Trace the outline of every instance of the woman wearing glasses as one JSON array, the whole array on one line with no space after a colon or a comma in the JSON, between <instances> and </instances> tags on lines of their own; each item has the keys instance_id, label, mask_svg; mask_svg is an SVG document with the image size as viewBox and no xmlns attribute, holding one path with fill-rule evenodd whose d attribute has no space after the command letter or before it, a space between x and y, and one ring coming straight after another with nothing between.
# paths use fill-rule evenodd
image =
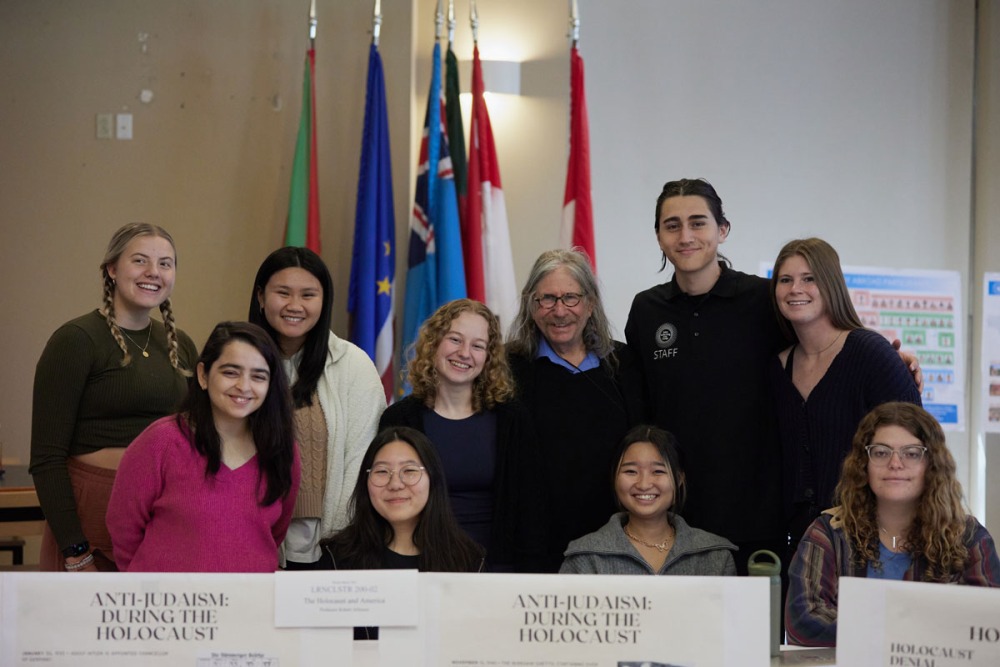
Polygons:
<instances>
[{"instance_id":1,"label":"woman wearing glasses","mask_svg":"<svg viewBox=\"0 0 1000 667\"><path fill-rule=\"evenodd\" d=\"M769 370L777 408L778 424L783 453L784 509L793 552L798 540L820 511L833 505L833 491L859 421L873 408L887 401L904 401L920 405L920 393L907 367L883 335L864 328L851 300L835 249L819 238L810 238L786 243L776 259L770 285L772 303L783 331L796 343L773 358Z\"/></svg>"},{"instance_id":2,"label":"woman wearing glasses","mask_svg":"<svg viewBox=\"0 0 1000 667\"><path fill-rule=\"evenodd\" d=\"M946 445L943 431L935 419L920 407L907 403L894 402L881 405L864 417L856 433L835 493L840 505L826 511L812 523L802 539L789 570L790 587L786 602L786 629L791 643L813 646L834 646L836 638L838 577L849 576L1000 587L1000 565L993 539L985 528L962 508L962 488L955 475L955 462Z\"/></svg>"},{"instance_id":3,"label":"woman wearing glasses","mask_svg":"<svg viewBox=\"0 0 1000 667\"><path fill-rule=\"evenodd\" d=\"M640 373L632 352L622 343L613 340L596 279L586 255L576 250L549 250L538 257L521 292L520 309L509 334L508 356L520 399L532 414L539 438L540 454L551 486L560 491L551 498L550 512L561 519L552 525L546 539L546 571L558 571L568 542L601 528L616 508L614 496L608 489L606 475L615 462L613 455L616 444L631 426L644 420Z\"/></svg>"},{"instance_id":4,"label":"woman wearing glasses","mask_svg":"<svg viewBox=\"0 0 1000 667\"><path fill-rule=\"evenodd\" d=\"M441 462L427 437L415 429L398 427L385 429L376 435L365 454L350 503L353 514L349 525L323 545L328 562L323 563L334 569L413 569L442 572L473 572L482 569L483 557L482 549L462 531L452 516Z\"/></svg>"},{"instance_id":5,"label":"woman wearing glasses","mask_svg":"<svg viewBox=\"0 0 1000 667\"><path fill-rule=\"evenodd\" d=\"M442 461L451 505L459 524L487 553L489 570L533 572L541 570L541 552L547 528L545 495L536 453L536 440L529 413L513 399L513 388L497 318L484 304L465 298L442 305L421 327L407 371L413 394L390 406L381 417L380 427L408 426L428 435Z\"/></svg>"}]
</instances>

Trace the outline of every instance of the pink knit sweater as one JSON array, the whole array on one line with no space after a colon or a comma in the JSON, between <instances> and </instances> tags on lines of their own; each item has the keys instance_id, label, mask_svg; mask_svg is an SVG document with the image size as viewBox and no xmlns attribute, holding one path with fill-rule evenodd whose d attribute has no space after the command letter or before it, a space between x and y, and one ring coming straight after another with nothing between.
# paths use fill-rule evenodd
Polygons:
<instances>
[{"instance_id":1,"label":"pink knit sweater","mask_svg":"<svg viewBox=\"0 0 1000 667\"><path fill-rule=\"evenodd\" d=\"M205 477L206 463L179 429L173 415L156 420L140 434L126 450L118 470L107 514L107 524L112 540L116 563L121 571L158 572L274 572L278 565L277 550L289 525L300 481L300 463L296 446L292 474L292 488L286 497L266 507L259 505L264 489L258 485L259 468L257 456L233 471L222 464L217 475Z\"/></svg>"}]
</instances>

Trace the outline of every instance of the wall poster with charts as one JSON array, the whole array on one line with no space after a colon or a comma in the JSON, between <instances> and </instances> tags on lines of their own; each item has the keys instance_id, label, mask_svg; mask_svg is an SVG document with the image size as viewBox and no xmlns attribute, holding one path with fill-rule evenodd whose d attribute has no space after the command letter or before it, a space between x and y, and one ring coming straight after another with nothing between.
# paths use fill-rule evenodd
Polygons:
<instances>
[{"instance_id":1,"label":"wall poster with charts","mask_svg":"<svg viewBox=\"0 0 1000 667\"><path fill-rule=\"evenodd\" d=\"M985 432L1000 433L1000 273L985 273L984 278L982 320L983 324L982 335L982 355L984 386L981 391L983 401L985 405L984 413L986 417Z\"/></svg>"}]
</instances>

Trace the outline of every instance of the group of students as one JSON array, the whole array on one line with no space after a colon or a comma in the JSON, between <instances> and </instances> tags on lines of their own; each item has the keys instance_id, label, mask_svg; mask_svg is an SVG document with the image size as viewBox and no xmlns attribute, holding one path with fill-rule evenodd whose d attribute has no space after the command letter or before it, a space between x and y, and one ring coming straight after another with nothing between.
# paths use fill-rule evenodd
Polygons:
<instances>
[{"instance_id":1,"label":"group of students","mask_svg":"<svg viewBox=\"0 0 1000 667\"><path fill-rule=\"evenodd\" d=\"M420 570L727 575L746 572L746 555L762 547L792 558L786 620L792 642L830 644L835 636L837 576L849 575L1000 585L1000 564L989 533L962 509L961 489L939 425L919 405L920 364L859 323L834 250L820 238L792 241L780 252L770 281L733 270L718 250L732 229L717 192L704 179L667 182L656 204L655 234L673 279L636 295L625 330L627 345L614 340L588 258L567 249L544 252L531 269L506 345L497 319L484 304L464 299L445 304L423 324L406 366L412 394L386 408L381 381L366 354L329 331L334 290L328 269L314 252L300 248L279 248L262 263L253 284L247 322L221 322L198 356L190 339L176 328L169 299L176 271L176 249L167 231L149 224L128 224L114 235L102 263L103 306L55 331L38 363L34 390L31 469L47 523L41 558L42 570L271 571L275 569L415 567Z\"/></svg>"}]
</instances>

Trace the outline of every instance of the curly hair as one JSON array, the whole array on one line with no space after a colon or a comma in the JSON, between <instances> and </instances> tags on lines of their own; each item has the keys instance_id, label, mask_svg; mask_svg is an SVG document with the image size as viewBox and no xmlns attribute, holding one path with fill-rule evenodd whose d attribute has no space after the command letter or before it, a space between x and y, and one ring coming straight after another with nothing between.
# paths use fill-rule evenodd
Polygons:
<instances>
[{"instance_id":1,"label":"curly hair","mask_svg":"<svg viewBox=\"0 0 1000 667\"><path fill-rule=\"evenodd\" d=\"M114 296L116 289L116 281L111 277L108 267L116 264L131 241L142 236L149 236L162 238L169 242L174 252L174 262L176 266L176 245L170 234L160 226L135 222L124 225L115 232L108 244L105 255L99 267L102 274L103 291L102 296L102 310L111 333L123 353L121 367L129 366L132 360L129 350L115 316ZM168 347L168 358L173 368L184 377L192 377L192 371L183 367L180 362L177 329L169 297L158 306L166 332Z\"/></svg>"},{"instance_id":2,"label":"curly hair","mask_svg":"<svg viewBox=\"0 0 1000 667\"><path fill-rule=\"evenodd\" d=\"M776 293L779 272L786 261L795 256L801 257L807 264L814 278L830 320L835 328L847 331L864 328L851 299L841 267L839 255L831 245L822 239L814 237L789 241L780 251L775 261L770 282L770 291L771 301L781 329L788 340L796 340L795 333L789 321L782 315L777 302Z\"/></svg>"},{"instance_id":3,"label":"curly hair","mask_svg":"<svg viewBox=\"0 0 1000 667\"><path fill-rule=\"evenodd\" d=\"M499 321L486 305L470 299L458 299L443 305L423 323L412 351L412 358L409 362L407 372L413 395L424 402L428 407L433 407L439 379L435 364L435 357L439 346L450 329L453 321L464 313L471 313L483 317L487 323L488 329L487 355L484 367L473 383L472 407L475 412L492 409L499 403L503 403L511 399L514 393L514 385L506 357Z\"/></svg>"},{"instance_id":4,"label":"curly hair","mask_svg":"<svg viewBox=\"0 0 1000 667\"><path fill-rule=\"evenodd\" d=\"M871 445L877 429L894 425L904 428L926 447L924 489L919 501L915 518L904 544L914 558L922 557L929 564L924 578L928 581L949 581L964 568L969 553L963 543L967 524L967 515L962 504L962 488L956 477L956 463L946 444L944 434L938 422L923 408L909 403L889 402L876 407L862 419L854 437L851 449L844 462L841 477L835 492L836 502L841 505L840 512L844 530L851 544L856 567L866 567L869 562L879 566L879 529L877 519L878 500L869 484L867 445Z\"/></svg>"},{"instance_id":5,"label":"curly hair","mask_svg":"<svg viewBox=\"0 0 1000 667\"><path fill-rule=\"evenodd\" d=\"M539 283L556 269L563 268L580 286L584 298L593 307L583 331L583 342L587 352L592 352L604 362L614 364L614 344L609 320L604 310L597 281L587 257L580 249L575 248L570 250L560 249L546 251L538 257L521 292L519 311L511 327L507 345L509 351L533 359L537 354L541 332L533 319L533 312L537 307L533 300Z\"/></svg>"}]
</instances>

